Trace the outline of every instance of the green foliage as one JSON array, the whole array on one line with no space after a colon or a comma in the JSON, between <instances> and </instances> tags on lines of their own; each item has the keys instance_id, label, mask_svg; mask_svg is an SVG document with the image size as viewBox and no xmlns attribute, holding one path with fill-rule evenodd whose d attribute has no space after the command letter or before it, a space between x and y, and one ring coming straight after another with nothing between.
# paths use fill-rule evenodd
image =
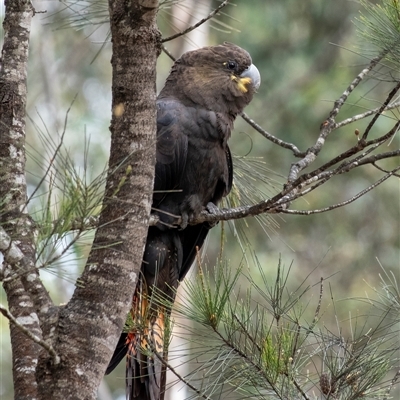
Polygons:
<instances>
[{"instance_id":1,"label":"green foliage","mask_svg":"<svg viewBox=\"0 0 400 400\"><path fill-rule=\"evenodd\" d=\"M239 277L241 270L240 266L234 273L224 262L215 268L214 274L212 279L209 271L205 270L199 265L199 272L193 281L188 281L187 286L186 299L185 303L179 301L177 311L180 313L190 315L190 319L204 325L217 329L221 322L224 323L225 314L229 299L233 289Z\"/></svg>"},{"instance_id":2,"label":"green foliage","mask_svg":"<svg viewBox=\"0 0 400 400\"><path fill-rule=\"evenodd\" d=\"M365 0L360 1L367 14L362 13L358 20L359 25L358 28L359 34L369 43L375 45L379 52L387 52L386 59L394 63L398 68L400 64L400 4L398 0L384 0L380 3L376 4Z\"/></svg>"},{"instance_id":3,"label":"green foliage","mask_svg":"<svg viewBox=\"0 0 400 400\"><path fill-rule=\"evenodd\" d=\"M63 8L50 16L55 16L57 21L58 29L65 29L72 28L79 30L91 25L96 29L103 25L108 25L109 21L109 6L107 0L59 0ZM191 10L184 4L186 0L159 0L159 11L161 15L167 16L172 15L171 9L174 6L182 7L183 12L190 14ZM218 19L218 15L211 25L216 30L228 32L232 30L238 31L238 30ZM202 5L208 8L208 1L197 0L197 6ZM229 14L224 15L229 18ZM173 29L177 30L174 26Z\"/></svg>"},{"instance_id":4,"label":"green foliage","mask_svg":"<svg viewBox=\"0 0 400 400\"><path fill-rule=\"evenodd\" d=\"M41 138L49 161L45 164L46 157L42 154L30 152L29 156L45 171L38 184L28 200L27 205L36 227L35 236L35 243L38 268L48 268L59 264L73 247L77 257L79 245L84 244L86 238L91 242L92 233L96 226L101 207L103 195L105 178L105 171L93 179L90 178L88 162L90 142L85 138L82 170L76 166L76 162L71 155L63 142L65 129L57 145L51 137L44 133L36 126L37 131Z\"/></svg>"},{"instance_id":5,"label":"green foliage","mask_svg":"<svg viewBox=\"0 0 400 400\"><path fill-rule=\"evenodd\" d=\"M248 277L249 286L245 288L237 283L240 275L244 274L243 265L233 269L225 263L219 263L211 275L202 265L195 279L187 283L183 294L179 295L173 310L176 325L183 327L181 340L186 341L190 349L188 356L192 370L178 379L189 385L196 394L192 398L259 398L304 399L330 397L336 399L375 399L387 397L398 377L393 377L393 371L399 360L399 313L393 319L387 319L393 308L393 296L387 296L388 280L382 280L382 289L376 291L380 294L380 313L376 313L375 305L366 315L350 318L348 322L352 333L350 337L344 337L342 324L337 321L337 333L332 332L322 321L321 306L323 299L323 281L315 285L307 285L305 280L291 291L289 276L279 262L275 282L258 284ZM314 288L319 289L312 320L308 322L304 312L306 308L311 306ZM173 305L159 293L158 301L165 305ZM392 280L390 293L398 293L398 287ZM331 316L325 314L325 318L337 319L335 302L332 298L335 314ZM262 301L255 294L261 295ZM392 276L389 272L387 278Z\"/></svg>"}]
</instances>

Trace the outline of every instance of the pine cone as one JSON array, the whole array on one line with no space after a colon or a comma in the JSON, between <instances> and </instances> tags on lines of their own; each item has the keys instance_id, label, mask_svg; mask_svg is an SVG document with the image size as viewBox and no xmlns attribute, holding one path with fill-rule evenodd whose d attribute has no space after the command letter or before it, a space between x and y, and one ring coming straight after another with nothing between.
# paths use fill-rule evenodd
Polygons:
<instances>
[{"instance_id":1,"label":"pine cone","mask_svg":"<svg viewBox=\"0 0 400 400\"><path fill-rule=\"evenodd\" d=\"M334 395L337 389L336 384L336 380L335 378L331 378L327 373L322 373L320 377L320 384L321 390L324 395Z\"/></svg>"}]
</instances>

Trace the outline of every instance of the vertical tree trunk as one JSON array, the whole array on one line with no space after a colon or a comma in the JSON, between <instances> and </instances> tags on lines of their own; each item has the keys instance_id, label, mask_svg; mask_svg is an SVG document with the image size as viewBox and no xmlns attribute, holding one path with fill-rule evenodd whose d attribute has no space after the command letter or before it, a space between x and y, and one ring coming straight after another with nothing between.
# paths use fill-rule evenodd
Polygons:
<instances>
[{"instance_id":1,"label":"vertical tree trunk","mask_svg":"<svg viewBox=\"0 0 400 400\"><path fill-rule=\"evenodd\" d=\"M52 400L71 398L96 399L96 392L123 326L130 306L140 267L146 238L151 205L154 174L156 126L156 62L159 51L159 32L156 25L157 1L135 0L129 2L109 1L113 51L112 61L113 73L112 89L113 93L111 131L111 148L106 189L100 221L86 267L72 298L68 304L60 310L57 334L53 341L53 346L62 359L59 365L53 365L47 353L40 359L38 369L39 398Z\"/></svg>"},{"instance_id":2,"label":"vertical tree trunk","mask_svg":"<svg viewBox=\"0 0 400 400\"><path fill-rule=\"evenodd\" d=\"M59 361L25 335L19 327L11 326L15 396L19 399L95 399L98 387L123 326L130 304L140 268L146 237L151 204L154 174L156 123L155 91L156 62L159 51L159 32L156 25L157 0L110 1L111 26L113 43L113 116L111 126L112 142L105 196L99 226L86 267L71 301L64 307L54 307L35 269L35 256L31 222L26 212L25 151L25 124L26 80L30 26L34 11L29 0L6 1L6 14L4 22L5 36L0 74L0 196L1 200L0 219L3 234L0 238L0 247L4 255L4 268L0 271L8 299L9 310L21 325L51 346L60 357Z\"/></svg>"},{"instance_id":3,"label":"vertical tree trunk","mask_svg":"<svg viewBox=\"0 0 400 400\"><path fill-rule=\"evenodd\" d=\"M0 226L4 228L8 239L2 242L2 250L4 261L0 279L9 279L4 285L7 296L9 310L16 319L18 323L40 338L41 332L38 313L41 307L48 304L49 298L33 268L34 264L34 253L32 233L32 225L25 209L26 200L25 161L25 112L27 92L27 67L31 22L34 12L30 1L26 0L6 1L6 10L3 24L5 37L1 56L0 81ZM13 377L16 399L34 399L37 395L35 372L40 347L28 338L19 328L11 325L11 335L13 370ZM33 297L27 292L33 290ZM16 246L11 246L10 238Z\"/></svg>"}]
</instances>

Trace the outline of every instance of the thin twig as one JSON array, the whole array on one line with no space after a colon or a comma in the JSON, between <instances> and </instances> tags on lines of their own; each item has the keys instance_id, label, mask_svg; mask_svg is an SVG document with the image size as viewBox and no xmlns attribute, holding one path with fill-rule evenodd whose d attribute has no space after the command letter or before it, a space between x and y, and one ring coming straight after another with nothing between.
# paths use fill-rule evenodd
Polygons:
<instances>
[{"instance_id":1,"label":"thin twig","mask_svg":"<svg viewBox=\"0 0 400 400\"><path fill-rule=\"evenodd\" d=\"M184 35L192 31L200 26L212 18L223 8L228 4L230 0L225 0L215 9L206 17L202 19L195 24L191 26L190 26L184 30L166 38L161 39L161 43L166 43L164 42L170 41L176 38Z\"/></svg>"},{"instance_id":2,"label":"thin twig","mask_svg":"<svg viewBox=\"0 0 400 400\"><path fill-rule=\"evenodd\" d=\"M400 149L398 149L393 151L377 154L371 155L371 156L360 161L357 166L362 166L368 164L372 164L376 162L377 161L389 158L399 157L400 155ZM391 173L393 172L391 171L387 171Z\"/></svg>"},{"instance_id":3,"label":"thin twig","mask_svg":"<svg viewBox=\"0 0 400 400\"><path fill-rule=\"evenodd\" d=\"M321 307L322 300L323 294L323 277L321 277L320 284L320 290L318 302L316 310L314 316L314 318L309 329L311 332L314 328L316 323L317 323Z\"/></svg>"},{"instance_id":4,"label":"thin twig","mask_svg":"<svg viewBox=\"0 0 400 400\"><path fill-rule=\"evenodd\" d=\"M361 191L351 198L343 202L320 209L310 210L300 210L286 209L282 209L281 212L286 214L307 215L316 214L325 212L330 211L334 209L342 207L349 204L353 202L367 193L378 186L385 181L390 177L400 170L400 167L398 167L392 171L384 176L373 184Z\"/></svg>"},{"instance_id":5,"label":"thin twig","mask_svg":"<svg viewBox=\"0 0 400 400\"><path fill-rule=\"evenodd\" d=\"M19 323L15 317L2 305L0 303L0 312L14 325L19 329L27 336L36 343L38 344L46 350L47 350L49 354L53 357L54 364L56 365L60 363L60 358L55 351L53 347L44 341L34 334L28 329L23 325Z\"/></svg>"},{"instance_id":6,"label":"thin twig","mask_svg":"<svg viewBox=\"0 0 400 400\"><path fill-rule=\"evenodd\" d=\"M347 100L349 96L359 84L369 73L387 54L389 52L389 48L377 56L372 59L367 67L361 71L348 87L343 93L341 97L334 103L334 107L330 113L329 118L334 118L339 114L340 109Z\"/></svg>"},{"instance_id":7,"label":"thin twig","mask_svg":"<svg viewBox=\"0 0 400 400\"><path fill-rule=\"evenodd\" d=\"M367 127L361 139L363 141L365 141L368 136L368 134L382 113L389 104L392 99L396 94L400 88L400 82L398 82L398 84L392 90L387 97L385 101L379 109L378 111Z\"/></svg>"},{"instance_id":8,"label":"thin twig","mask_svg":"<svg viewBox=\"0 0 400 400\"><path fill-rule=\"evenodd\" d=\"M321 177L321 172L325 171L329 168L341 161L345 160L361 151L366 148L370 146L375 146L374 149L382 144L387 140L391 138L397 131L400 125L400 121L397 121L393 128L387 133L378 138L368 141L359 141L356 145L337 156L332 159L317 169L309 173L303 175L299 177L293 182L292 182L287 191L290 195L285 193L285 198L280 202L287 202L289 197L293 200L293 196L291 188L294 190L298 190L305 186L301 183L315 181L317 176ZM343 171L344 166L346 166L356 161L370 152L372 150L369 150L356 158L352 160L342 164L339 168L333 171Z\"/></svg>"},{"instance_id":9,"label":"thin twig","mask_svg":"<svg viewBox=\"0 0 400 400\"><path fill-rule=\"evenodd\" d=\"M176 61L176 59L172 54L165 46L166 45L161 45L161 48L164 53L174 62Z\"/></svg>"},{"instance_id":10,"label":"thin twig","mask_svg":"<svg viewBox=\"0 0 400 400\"><path fill-rule=\"evenodd\" d=\"M294 385L300 393L305 400L309 400L309 397L307 395L300 386L297 381L293 378L291 380Z\"/></svg>"},{"instance_id":11,"label":"thin twig","mask_svg":"<svg viewBox=\"0 0 400 400\"><path fill-rule=\"evenodd\" d=\"M334 129L337 129L357 121L368 117L375 114L380 111L381 106L376 108L368 111L354 116L346 119L340 122L336 123ZM387 105L383 111L387 111L400 107L400 101L398 101Z\"/></svg>"},{"instance_id":12,"label":"thin twig","mask_svg":"<svg viewBox=\"0 0 400 400\"><path fill-rule=\"evenodd\" d=\"M289 172L288 179L289 184L292 184L297 178L300 172L314 162L325 143L326 139L336 126L335 119L344 103L346 102L349 96L359 84L376 65L384 58L388 51L387 49L378 56L372 59L367 67L362 70L342 94L339 99L335 101L334 106L330 113L328 118L321 124L320 133L313 147L307 150L305 157L292 165Z\"/></svg>"},{"instance_id":13,"label":"thin twig","mask_svg":"<svg viewBox=\"0 0 400 400\"><path fill-rule=\"evenodd\" d=\"M381 400L387 400L393 387L399 379L400 377L400 370L398 370L394 376L385 394L385 397Z\"/></svg>"},{"instance_id":14,"label":"thin twig","mask_svg":"<svg viewBox=\"0 0 400 400\"><path fill-rule=\"evenodd\" d=\"M252 366L263 376L271 387L271 388L280 399L283 398L275 384L271 380L267 375L265 369L263 369L258 365L251 360L244 352L239 349L232 343L221 334L216 328L212 326L212 329L225 345L229 348L240 357L247 361ZM300 392L303 396L305 400L309 400L305 394L300 387Z\"/></svg>"},{"instance_id":15,"label":"thin twig","mask_svg":"<svg viewBox=\"0 0 400 400\"><path fill-rule=\"evenodd\" d=\"M373 166L382 172L386 173L390 173L391 172L379 166L374 162L370 164L374 165ZM395 176L399 178L400 178L400 174L393 174L393 176Z\"/></svg>"},{"instance_id":16,"label":"thin twig","mask_svg":"<svg viewBox=\"0 0 400 400\"><path fill-rule=\"evenodd\" d=\"M165 367L169 369L178 379L179 381L183 383L196 393L201 397L207 400L208 400L212 399L210 397L204 394L198 389L194 386L176 371L169 363L165 361L155 349L153 349L153 353Z\"/></svg>"},{"instance_id":17,"label":"thin twig","mask_svg":"<svg viewBox=\"0 0 400 400\"><path fill-rule=\"evenodd\" d=\"M236 314L232 313L232 315L234 319L239 324L241 328L243 333L248 337L251 342L257 349L260 353L262 352L262 348L261 347L257 342L251 335L243 324L241 320L238 318Z\"/></svg>"},{"instance_id":18,"label":"thin twig","mask_svg":"<svg viewBox=\"0 0 400 400\"><path fill-rule=\"evenodd\" d=\"M390 152L373 155L360 161L359 160L367 154L374 150L377 146L376 144L375 147L368 150L358 157L342 164L334 170L319 173L318 175L314 175L310 178L304 181L294 188L296 189L275 203L275 205L271 208L275 208L291 202L313 191L325 183L333 177L348 172L353 169L360 167L367 164L373 164L377 161L387 158L392 158L400 155L400 149ZM397 177L399 175L390 171L382 171ZM305 190L301 190L305 187L312 184L313 182L317 182Z\"/></svg>"},{"instance_id":19,"label":"thin twig","mask_svg":"<svg viewBox=\"0 0 400 400\"><path fill-rule=\"evenodd\" d=\"M379 160L387 158L392 158L400 155L400 149L395 151L373 155L366 158L366 156L372 152L383 143L376 143L367 150L353 159L345 161L336 168L325 172L326 168L322 167L310 174L304 175L299 178L298 183L295 187L295 191L287 195L277 203L282 204L286 202L292 201L314 190L326 182L333 177L348 172L353 169L367 164L371 164ZM303 191L300 191L305 187L310 185L314 182L318 182L312 186ZM353 153L352 154L348 154L345 159L350 157ZM387 173L391 171L383 171Z\"/></svg>"},{"instance_id":20,"label":"thin twig","mask_svg":"<svg viewBox=\"0 0 400 400\"><path fill-rule=\"evenodd\" d=\"M277 138L276 137L265 130L253 120L244 112L242 112L241 117L251 126L257 131L262 134L265 138L278 145L284 148L291 150L296 157L304 157L306 153L305 152L301 152L294 144L287 142Z\"/></svg>"}]
</instances>

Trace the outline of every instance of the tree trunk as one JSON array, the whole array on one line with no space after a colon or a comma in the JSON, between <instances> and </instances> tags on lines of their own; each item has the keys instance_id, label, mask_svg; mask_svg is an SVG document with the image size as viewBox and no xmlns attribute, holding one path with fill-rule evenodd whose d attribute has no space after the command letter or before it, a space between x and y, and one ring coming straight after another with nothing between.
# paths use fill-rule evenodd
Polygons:
<instances>
[{"instance_id":1,"label":"tree trunk","mask_svg":"<svg viewBox=\"0 0 400 400\"><path fill-rule=\"evenodd\" d=\"M31 22L34 12L30 1L21 0L17 1L6 1L6 10L3 25L5 34L1 57L0 78L0 224L2 231L0 247L4 256L3 268L0 272L7 296L9 311L20 325L38 337L42 336L39 321L41 313L50 304L50 300L34 268L34 250L32 232L32 224L26 212L25 204L27 200L25 174L25 112L27 92L27 67ZM34 399L37 395L37 386L34 372L36 368L40 347L26 336L20 328L10 325L13 368L13 377L16 399Z\"/></svg>"},{"instance_id":2,"label":"tree trunk","mask_svg":"<svg viewBox=\"0 0 400 400\"><path fill-rule=\"evenodd\" d=\"M57 334L53 344L61 359L60 365L51 365L48 355L40 360L38 370L39 395L43 399L61 399L70 398L95 399L98 387L123 326L129 309L141 264L150 212L154 174L156 121L155 98L156 61L159 53L159 34L155 20L158 2L145 2L137 0L128 3L110 1L110 13L113 50L112 64L113 68L113 95L111 131L112 136L108 178L100 221L86 267L70 302L60 311Z\"/></svg>"},{"instance_id":3,"label":"tree trunk","mask_svg":"<svg viewBox=\"0 0 400 400\"><path fill-rule=\"evenodd\" d=\"M70 398L95 399L97 390L124 324L131 302L141 265L147 231L152 198L155 158L156 112L155 102L156 98L156 63L159 52L159 34L155 20L158 2L136 0L131 2L109 1L113 51L112 61L113 73L112 90L113 94L111 130L112 140L106 189L100 221L86 267L70 302L59 313L58 332L53 341L53 346L62 359L59 365L53 365L48 355L40 359L38 369L39 398L52 400Z\"/></svg>"},{"instance_id":4,"label":"tree trunk","mask_svg":"<svg viewBox=\"0 0 400 400\"><path fill-rule=\"evenodd\" d=\"M106 189L100 221L86 267L70 302L65 307L54 307L35 269L35 256L32 233L32 225L26 211L25 144L26 69L28 56L30 23L34 12L29 0L6 2L6 14L4 24L5 35L0 76L0 179L1 216L0 248L4 255L5 267L0 273L7 294L9 309L20 325L11 327L15 396L19 399L95 399L99 385L125 321L141 265L151 205L154 174L156 126L156 62L160 49L160 35L156 25L157 0L110 1L111 26L113 46L113 95L111 131L112 141ZM60 360L26 336L21 326L26 328L59 354Z\"/></svg>"}]
</instances>

